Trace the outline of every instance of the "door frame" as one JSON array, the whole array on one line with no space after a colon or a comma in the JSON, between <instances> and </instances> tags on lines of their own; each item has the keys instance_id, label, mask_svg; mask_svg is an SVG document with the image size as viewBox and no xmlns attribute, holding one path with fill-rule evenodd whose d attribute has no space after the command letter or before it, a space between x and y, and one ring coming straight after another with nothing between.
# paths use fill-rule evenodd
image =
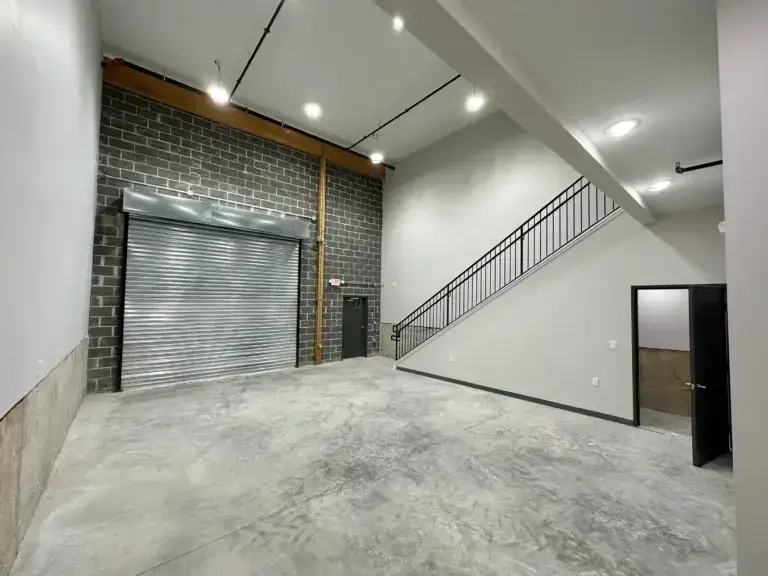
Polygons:
<instances>
[{"instance_id":1,"label":"door frame","mask_svg":"<svg viewBox=\"0 0 768 576\"><path fill-rule=\"evenodd\" d=\"M638 291L643 290L679 290L683 289L689 291L694 284L670 284L666 285L631 285L631 321L632 343L632 371L633 393L633 424L636 428L640 426L639 372L638 317ZM726 283L703 283L694 285L698 286L727 287ZM689 316L689 330L691 325Z\"/></svg>"},{"instance_id":2,"label":"door frame","mask_svg":"<svg viewBox=\"0 0 768 576\"><path fill-rule=\"evenodd\" d=\"M297 302L296 325L296 351L295 366L296 368L300 367L301 360L300 356L301 326L301 315L302 293L302 262L304 246L303 240L299 239L298 242L298 265L297 276L298 280L297 289Z\"/></svg>"},{"instance_id":3,"label":"door frame","mask_svg":"<svg viewBox=\"0 0 768 576\"><path fill-rule=\"evenodd\" d=\"M639 373L639 357L638 314L638 292L641 290L679 290L683 289L689 292L690 284L671 284L667 285L631 285L631 306L632 360L633 403L633 426L640 427Z\"/></svg>"},{"instance_id":4,"label":"door frame","mask_svg":"<svg viewBox=\"0 0 768 576\"><path fill-rule=\"evenodd\" d=\"M343 317L344 311L344 302L348 299L356 298L364 301L364 320L363 327L364 325L363 344L364 353L363 357L368 358L368 299L368 295L342 294L342 320L341 324L342 328L342 336L341 359L344 360L343 352L344 348L344 329L343 331L344 321Z\"/></svg>"}]
</instances>

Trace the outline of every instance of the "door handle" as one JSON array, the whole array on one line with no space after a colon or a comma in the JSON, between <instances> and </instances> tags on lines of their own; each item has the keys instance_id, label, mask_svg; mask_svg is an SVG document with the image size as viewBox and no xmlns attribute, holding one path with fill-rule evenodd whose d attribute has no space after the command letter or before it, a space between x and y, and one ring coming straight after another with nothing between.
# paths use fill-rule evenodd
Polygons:
<instances>
[{"instance_id":1,"label":"door handle","mask_svg":"<svg viewBox=\"0 0 768 576\"><path fill-rule=\"evenodd\" d=\"M697 384L692 384L692 388L693 387L700 389L706 389L707 387L703 385Z\"/></svg>"}]
</instances>

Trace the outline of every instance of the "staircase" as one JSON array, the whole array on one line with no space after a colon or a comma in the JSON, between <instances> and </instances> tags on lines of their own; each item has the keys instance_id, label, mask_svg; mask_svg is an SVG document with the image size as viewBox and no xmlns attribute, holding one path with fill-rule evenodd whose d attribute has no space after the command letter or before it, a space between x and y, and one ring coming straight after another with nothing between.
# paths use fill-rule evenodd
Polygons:
<instances>
[{"instance_id":1,"label":"staircase","mask_svg":"<svg viewBox=\"0 0 768 576\"><path fill-rule=\"evenodd\" d=\"M401 358L446 328L505 287L528 273L536 266L568 245L620 208L586 179L581 177L553 199L510 234L393 327L392 340L396 341L396 360Z\"/></svg>"}]
</instances>

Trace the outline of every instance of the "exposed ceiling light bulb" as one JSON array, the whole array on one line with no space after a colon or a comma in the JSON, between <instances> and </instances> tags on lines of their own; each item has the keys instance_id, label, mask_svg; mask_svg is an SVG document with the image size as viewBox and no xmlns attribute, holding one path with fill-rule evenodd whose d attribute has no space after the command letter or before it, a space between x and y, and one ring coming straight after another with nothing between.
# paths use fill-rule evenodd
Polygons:
<instances>
[{"instance_id":1,"label":"exposed ceiling light bulb","mask_svg":"<svg viewBox=\"0 0 768 576\"><path fill-rule=\"evenodd\" d=\"M229 103L230 95L228 91L221 85L217 83L218 84L212 84L208 89L208 94L215 104L220 105L220 106Z\"/></svg>"},{"instance_id":2,"label":"exposed ceiling light bulb","mask_svg":"<svg viewBox=\"0 0 768 576\"><path fill-rule=\"evenodd\" d=\"M396 32L400 32L403 30L404 26L404 21L402 17L396 15L393 19L393 28Z\"/></svg>"},{"instance_id":3,"label":"exposed ceiling light bulb","mask_svg":"<svg viewBox=\"0 0 768 576\"><path fill-rule=\"evenodd\" d=\"M468 112L473 113L477 112L485 106L486 100L483 94L478 93L474 93L467 97L465 104L465 107Z\"/></svg>"},{"instance_id":4,"label":"exposed ceiling light bulb","mask_svg":"<svg viewBox=\"0 0 768 576\"><path fill-rule=\"evenodd\" d=\"M648 188L652 192L659 192L665 190L670 185L670 181L659 181L654 183Z\"/></svg>"},{"instance_id":5,"label":"exposed ceiling light bulb","mask_svg":"<svg viewBox=\"0 0 768 576\"><path fill-rule=\"evenodd\" d=\"M606 131L607 134L613 137L618 138L625 136L631 132L639 123L639 121L635 119L627 119L618 122L610 126Z\"/></svg>"},{"instance_id":6,"label":"exposed ceiling light bulb","mask_svg":"<svg viewBox=\"0 0 768 576\"><path fill-rule=\"evenodd\" d=\"M304 111L307 116L311 119L316 120L314 119L319 119L322 115L322 109L320 105L313 102L309 102L304 105Z\"/></svg>"},{"instance_id":7,"label":"exposed ceiling light bulb","mask_svg":"<svg viewBox=\"0 0 768 576\"><path fill-rule=\"evenodd\" d=\"M370 155L370 159L373 164L380 164L382 163L384 159L384 155L380 152L374 152Z\"/></svg>"}]
</instances>

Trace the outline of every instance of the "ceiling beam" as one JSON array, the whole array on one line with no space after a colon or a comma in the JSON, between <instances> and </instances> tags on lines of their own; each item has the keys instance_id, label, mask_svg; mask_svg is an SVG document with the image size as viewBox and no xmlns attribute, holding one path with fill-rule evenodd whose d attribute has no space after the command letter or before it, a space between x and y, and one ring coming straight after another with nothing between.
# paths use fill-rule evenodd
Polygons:
<instances>
[{"instance_id":1,"label":"ceiling beam","mask_svg":"<svg viewBox=\"0 0 768 576\"><path fill-rule=\"evenodd\" d=\"M382 165L375 165L367 158L322 140L286 127L279 123L229 105L221 106L214 104L206 94L188 87L167 81L152 74L139 70L118 60L105 59L103 70L103 82L187 112L248 133L319 158L323 156L324 151L329 162L381 180L385 178L386 168Z\"/></svg>"},{"instance_id":2,"label":"ceiling beam","mask_svg":"<svg viewBox=\"0 0 768 576\"><path fill-rule=\"evenodd\" d=\"M520 79L494 53L499 51L493 38L483 37L484 31L476 23L470 11L474 3L454 0L374 0L382 9L391 14L403 16L406 29L446 63L468 80L488 93L495 105L503 110L532 136L551 149L641 223L653 222L653 217L640 196L633 190L626 189L601 161L595 147L580 135L571 132L531 94Z\"/></svg>"}]
</instances>

